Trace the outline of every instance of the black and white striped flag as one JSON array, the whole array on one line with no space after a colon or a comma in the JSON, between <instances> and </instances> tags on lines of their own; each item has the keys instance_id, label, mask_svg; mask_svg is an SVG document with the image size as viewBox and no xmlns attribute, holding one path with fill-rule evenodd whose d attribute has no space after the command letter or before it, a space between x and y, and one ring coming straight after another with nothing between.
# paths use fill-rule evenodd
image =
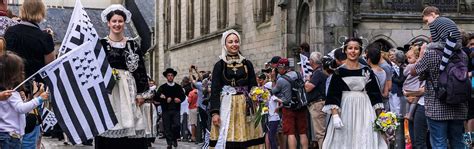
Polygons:
<instances>
[{"instance_id":1,"label":"black and white striped flag","mask_svg":"<svg viewBox=\"0 0 474 149\"><path fill-rule=\"evenodd\" d=\"M96 42L99 42L99 37L88 15L81 4L80 0L76 0L75 6L68 27L66 34L62 42L61 46L59 50L59 55L61 56L67 53L73 49L79 46L88 41L92 42L92 44L96 44ZM97 44L94 53L97 59L101 60L101 64L100 68L102 77L104 78L104 82L108 91L111 91L115 83L115 81L112 76L112 69L109 64L105 57L106 56L105 52L100 44Z\"/></svg>"},{"instance_id":2,"label":"black and white striped flag","mask_svg":"<svg viewBox=\"0 0 474 149\"><path fill-rule=\"evenodd\" d=\"M302 74L306 80L306 76L308 76L312 75L313 70L310 64L308 57L304 56L306 55L300 54L300 63L302 71L303 74Z\"/></svg>"},{"instance_id":3,"label":"black and white striped flag","mask_svg":"<svg viewBox=\"0 0 474 149\"><path fill-rule=\"evenodd\" d=\"M82 45L70 51L43 68L40 73L50 90L52 106L59 124L70 140L74 144L79 144L104 132L109 129L113 128L117 124L117 120L109 100L105 85L105 81L101 74L100 66L103 59L99 59L94 55L95 47L101 46L99 41L94 46L91 42L87 42Z\"/></svg>"},{"instance_id":4,"label":"black and white striped flag","mask_svg":"<svg viewBox=\"0 0 474 149\"><path fill-rule=\"evenodd\" d=\"M57 123L57 120L54 114L54 113L49 110L45 108L44 107L43 112L41 117L42 121L41 127L44 133L45 132L46 132L52 129L53 129L54 125L58 124Z\"/></svg>"}]
</instances>

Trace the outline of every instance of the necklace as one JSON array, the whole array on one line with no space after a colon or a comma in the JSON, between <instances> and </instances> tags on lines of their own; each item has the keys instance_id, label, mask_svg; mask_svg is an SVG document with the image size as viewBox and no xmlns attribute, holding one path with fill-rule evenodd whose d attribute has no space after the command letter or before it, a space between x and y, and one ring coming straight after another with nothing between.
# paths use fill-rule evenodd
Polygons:
<instances>
[{"instance_id":1,"label":"necklace","mask_svg":"<svg viewBox=\"0 0 474 149\"><path fill-rule=\"evenodd\" d=\"M108 39L113 42L119 42L124 41L122 40L126 37L121 36L123 37L119 40L114 40L109 37L111 36L107 36Z\"/></svg>"}]
</instances>

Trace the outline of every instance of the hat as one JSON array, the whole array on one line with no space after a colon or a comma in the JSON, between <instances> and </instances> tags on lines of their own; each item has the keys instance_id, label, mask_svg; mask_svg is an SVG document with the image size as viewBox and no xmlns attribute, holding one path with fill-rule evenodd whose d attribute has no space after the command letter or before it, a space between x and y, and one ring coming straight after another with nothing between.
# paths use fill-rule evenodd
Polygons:
<instances>
[{"instance_id":1,"label":"hat","mask_svg":"<svg viewBox=\"0 0 474 149\"><path fill-rule=\"evenodd\" d=\"M163 76L165 76L166 77L168 73L172 73L175 77L177 74L177 73L174 69L170 68L167 68L166 71L163 72Z\"/></svg>"},{"instance_id":2,"label":"hat","mask_svg":"<svg viewBox=\"0 0 474 149\"><path fill-rule=\"evenodd\" d=\"M111 5L104 10L102 11L101 15L101 19L104 23L108 22L107 17L108 14L116 10L119 10L125 13L126 17L127 18L124 18L126 23L130 23L131 22L131 18L132 16L131 12L121 5L119 4L115 4Z\"/></svg>"},{"instance_id":3,"label":"hat","mask_svg":"<svg viewBox=\"0 0 474 149\"><path fill-rule=\"evenodd\" d=\"M277 64L278 64L278 67L289 66L289 62L288 59L284 58L282 58L280 59L279 60Z\"/></svg>"},{"instance_id":4,"label":"hat","mask_svg":"<svg viewBox=\"0 0 474 149\"><path fill-rule=\"evenodd\" d=\"M276 56L272 57L272 59L267 63L271 64L275 64L279 62L278 61L282 58L279 56Z\"/></svg>"}]
</instances>

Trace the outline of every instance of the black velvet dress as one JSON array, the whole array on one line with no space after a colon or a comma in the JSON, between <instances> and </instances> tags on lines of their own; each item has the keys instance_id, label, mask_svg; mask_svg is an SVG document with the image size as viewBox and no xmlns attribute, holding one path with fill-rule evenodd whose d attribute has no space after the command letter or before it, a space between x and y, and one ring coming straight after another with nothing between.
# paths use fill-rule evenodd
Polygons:
<instances>
[{"instance_id":1,"label":"black velvet dress","mask_svg":"<svg viewBox=\"0 0 474 149\"><path fill-rule=\"evenodd\" d=\"M95 138L95 148L99 149L108 148L139 148L144 149L148 147L148 141L145 137L143 123L140 123L140 118L136 118L139 112L136 111L143 111L142 107L138 107L135 99L137 95L143 95L148 89L148 77L146 73L146 69L144 63L144 55L146 51L141 49L136 42L132 40L128 40L124 43L117 43L108 41L106 37L105 39L100 40L106 53L106 57L113 70L113 75L115 79L115 85L113 88L111 95L111 103L115 113L119 122L114 128L113 130L109 130ZM143 115L146 113L141 112L142 121L144 121Z\"/></svg>"},{"instance_id":2,"label":"black velvet dress","mask_svg":"<svg viewBox=\"0 0 474 149\"><path fill-rule=\"evenodd\" d=\"M253 116L249 110L251 109L248 103L251 102L248 96L248 92L252 87L257 86L256 78L253 66L251 62L247 60L243 60L242 62L237 62L227 63L220 59L215 65L213 70L211 92L210 100L211 104L210 111L211 115L216 113L220 114L221 122L221 128L227 124L227 133L225 141L225 148L259 148L264 142L263 134L261 126L254 127ZM216 146L219 136L219 127L212 125L211 130L211 138L210 147L221 148ZM227 56L227 59L238 59L238 56L232 57ZM228 119L225 118L226 112L228 115ZM222 95L229 95L227 96L221 96Z\"/></svg>"}]
</instances>

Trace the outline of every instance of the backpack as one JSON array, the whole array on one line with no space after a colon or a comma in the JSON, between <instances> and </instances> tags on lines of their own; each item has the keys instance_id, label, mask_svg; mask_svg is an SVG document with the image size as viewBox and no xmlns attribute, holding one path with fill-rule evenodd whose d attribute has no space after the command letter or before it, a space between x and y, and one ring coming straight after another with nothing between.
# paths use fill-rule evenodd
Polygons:
<instances>
[{"instance_id":1,"label":"backpack","mask_svg":"<svg viewBox=\"0 0 474 149\"><path fill-rule=\"evenodd\" d=\"M282 75L283 78L291 84L291 88L292 96L290 101L286 101L283 104L284 107L287 108L294 110L298 110L305 107L306 107L307 103L308 105L307 98L304 86L305 82L300 74L297 73L297 79L293 80L288 76L286 75Z\"/></svg>"},{"instance_id":2,"label":"backpack","mask_svg":"<svg viewBox=\"0 0 474 149\"><path fill-rule=\"evenodd\" d=\"M468 58L465 52L459 49L454 49L452 55L449 59L445 70L441 71L439 77L439 81L438 86L439 87L435 88L436 93L436 97L444 103L449 104L458 104L467 102L471 96L471 81L468 76ZM438 55L443 56L443 52L439 50L436 50Z\"/></svg>"}]
</instances>

